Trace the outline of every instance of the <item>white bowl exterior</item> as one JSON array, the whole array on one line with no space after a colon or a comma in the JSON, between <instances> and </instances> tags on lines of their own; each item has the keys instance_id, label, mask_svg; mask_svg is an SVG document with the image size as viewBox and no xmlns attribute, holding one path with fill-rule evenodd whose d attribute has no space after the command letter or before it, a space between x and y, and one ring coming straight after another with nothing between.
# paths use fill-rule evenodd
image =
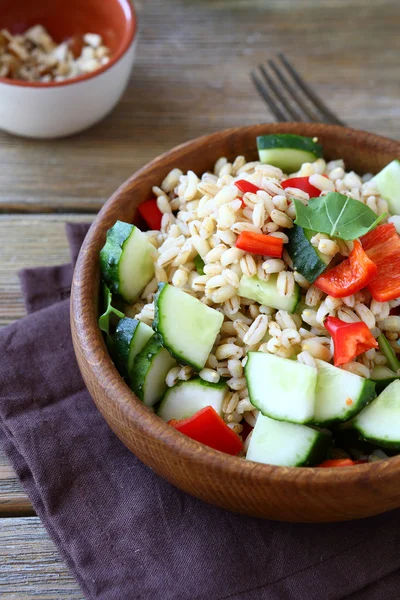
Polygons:
<instances>
[{"instance_id":1,"label":"white bowl exterior","mask_svg":"<svg viewBox=\"0 0 400 600\"><path fill-rule=\"evenodd\" d=\"M48 139L66 136L84 130L104 118L117 104L128 83L134 59L136 44L136 37L130 47L116 63L100 74L85 80L57 87L31 87L0 83L0 128L10 133L24 137Z\"/></svg>"}]
</instances>

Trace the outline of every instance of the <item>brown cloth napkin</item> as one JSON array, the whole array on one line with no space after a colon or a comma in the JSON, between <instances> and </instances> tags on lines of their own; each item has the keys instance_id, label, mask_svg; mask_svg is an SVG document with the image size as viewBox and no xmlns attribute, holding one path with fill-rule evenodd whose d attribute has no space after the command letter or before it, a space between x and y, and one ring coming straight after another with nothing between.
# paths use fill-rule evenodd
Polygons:
<instances>
[{"instance_id":1,"label":"brown cloth napkin","mask_svg":"<svg viewBox=\"0 0 400 600\"><path fill-rule=\"evenodd\" d=\"M237 515L206 504L178 490L156 475L127 450L111 431L95 407L85 388L76 364L70 336L68 296L72 271L71 264L58 267L22 271L20 277L29 316L0 331L0 441L42 521L89 599L114 600L223 600L345 600L390 600L400 598L400 511L349 523L308 525L273 522ZM88 226L69 225L67 229L73 261Z\"/></svg>"}]
</instances>

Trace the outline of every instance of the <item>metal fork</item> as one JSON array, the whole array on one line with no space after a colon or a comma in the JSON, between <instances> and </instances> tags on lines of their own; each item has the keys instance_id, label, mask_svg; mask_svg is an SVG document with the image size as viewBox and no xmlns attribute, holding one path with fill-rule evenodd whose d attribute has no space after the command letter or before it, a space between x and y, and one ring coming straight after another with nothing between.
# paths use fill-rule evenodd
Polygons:
<instances>
[{"instance_id":1,"label":"metal fork","mask_svg":"<svg viewBox=\"0 0 400 600\"><path fill-rule=\"evenodd\" d=\"M345 125L325 104L315 93L294 68L283 53L279 53L275 59L269 59L266 64L262 64L250 74L256 89L272 111L277 121L320 122L341 125Z\"/></svg>"}]
</instances>

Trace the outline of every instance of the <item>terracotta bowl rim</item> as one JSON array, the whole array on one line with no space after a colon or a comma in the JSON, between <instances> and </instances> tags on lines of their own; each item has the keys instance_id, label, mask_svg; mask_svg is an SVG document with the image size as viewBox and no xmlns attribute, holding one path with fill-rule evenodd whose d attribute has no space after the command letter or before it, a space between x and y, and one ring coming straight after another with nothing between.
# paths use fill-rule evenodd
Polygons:
<instances>
[{"instance_id":1,"label":"terracotta bowl rim","mask_svg":"<svg viewBox=\"0 0 400 600\"><path fill-rule=\"evenodd\" d=\"M31 82L1 77L0 84L35 89L50 89L68 86L78 83L84 82L94 78L102 74L111 68L120 61L130 48L136 37L138 20L133 4L130 0L116 0L123 10L125 15L125 22L127 26L118 48L111 58L109 62L92 72L62 81L44 82Z\"/></svg>"},{"instance_id":2,"label":"terracotta bowl rim","mask_svg":"<svg viewBox=\"0 0 400 600\"><path fill-rule=\"evenodd\" d=\"M138 399L121 378L108 353L100 330L97 325L97 317L93 300L83 282L89 277L94 277L96 268L98 269L98 260L92 256L92 266L87 267L90 245L97 232L102 229L102 222L112 210L120 195L128 185L175 152L193 145L210 144L222 134L238 134L254 127L281 127L287 133L291 126L304 127L306 135L340 132L344 135L351 133L361 135L364 142L369 140L383 143L391 143L400 150L400 142L360 130L341 126L310 123L296 123L266 123L227 129L199 137L174 147L151 161L137 171L118 188L105 204L93 222L83 244L76 264L72 286L71 305L71 321L82 353L105 396L117 406L119 413L129 420L134 420L136 429L145 436L154 437L154 425L157 432L156 440L172 449L179 447L179 458L190 463L202 461L209 464L214 472L228 478L240 469L243 480L250 478L257 483L292 482L300 477L303 483L310 486L315 490L334 484L336 468L285 467L263 464L224 454L184 436L164 422ZM348 473L349 477L341 478L340 485L345 487L359 483L361 487L366 481L397 477L400 471L400 455L375 462L340 468L341 473ZM86 307L90 307L90 313L86 312ZM104 381L109 381L108 385L104 385Z\"/></svg>"}]
</instances>

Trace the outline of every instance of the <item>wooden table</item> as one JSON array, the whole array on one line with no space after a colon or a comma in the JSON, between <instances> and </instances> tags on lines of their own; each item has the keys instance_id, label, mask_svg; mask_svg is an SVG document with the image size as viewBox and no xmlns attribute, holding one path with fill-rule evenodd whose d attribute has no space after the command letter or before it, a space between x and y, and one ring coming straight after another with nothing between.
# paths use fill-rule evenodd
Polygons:
<instances>
[{"instance_id":1,"label":"wooden table","mask_svg":"<svg viewBox=\"0 0 400 600\"><path fill-rule=\"evenodd\" d=\"M272 120L270 114L254 90L248 76L249 70L269 56L283 49L314 88L345 121L355 127L400 139L399 69L398 65L400 6L397 0L234 0L141 0L136 2L140 23L140 38L136 63L128 89L117 109L103 122L84 133L67 139L46 142L19 139L0 133L0 325L5 325L25 315L16 272L22 267L62 263L70 260L63 225L68 221L89 221L117 186L133 172L158 154L183 141L220 129ZM30 504L5 456L0 452L0 539L0 596L3 600L83 598L81 591L67 570Z\"/></svg>"}]
</instances>

